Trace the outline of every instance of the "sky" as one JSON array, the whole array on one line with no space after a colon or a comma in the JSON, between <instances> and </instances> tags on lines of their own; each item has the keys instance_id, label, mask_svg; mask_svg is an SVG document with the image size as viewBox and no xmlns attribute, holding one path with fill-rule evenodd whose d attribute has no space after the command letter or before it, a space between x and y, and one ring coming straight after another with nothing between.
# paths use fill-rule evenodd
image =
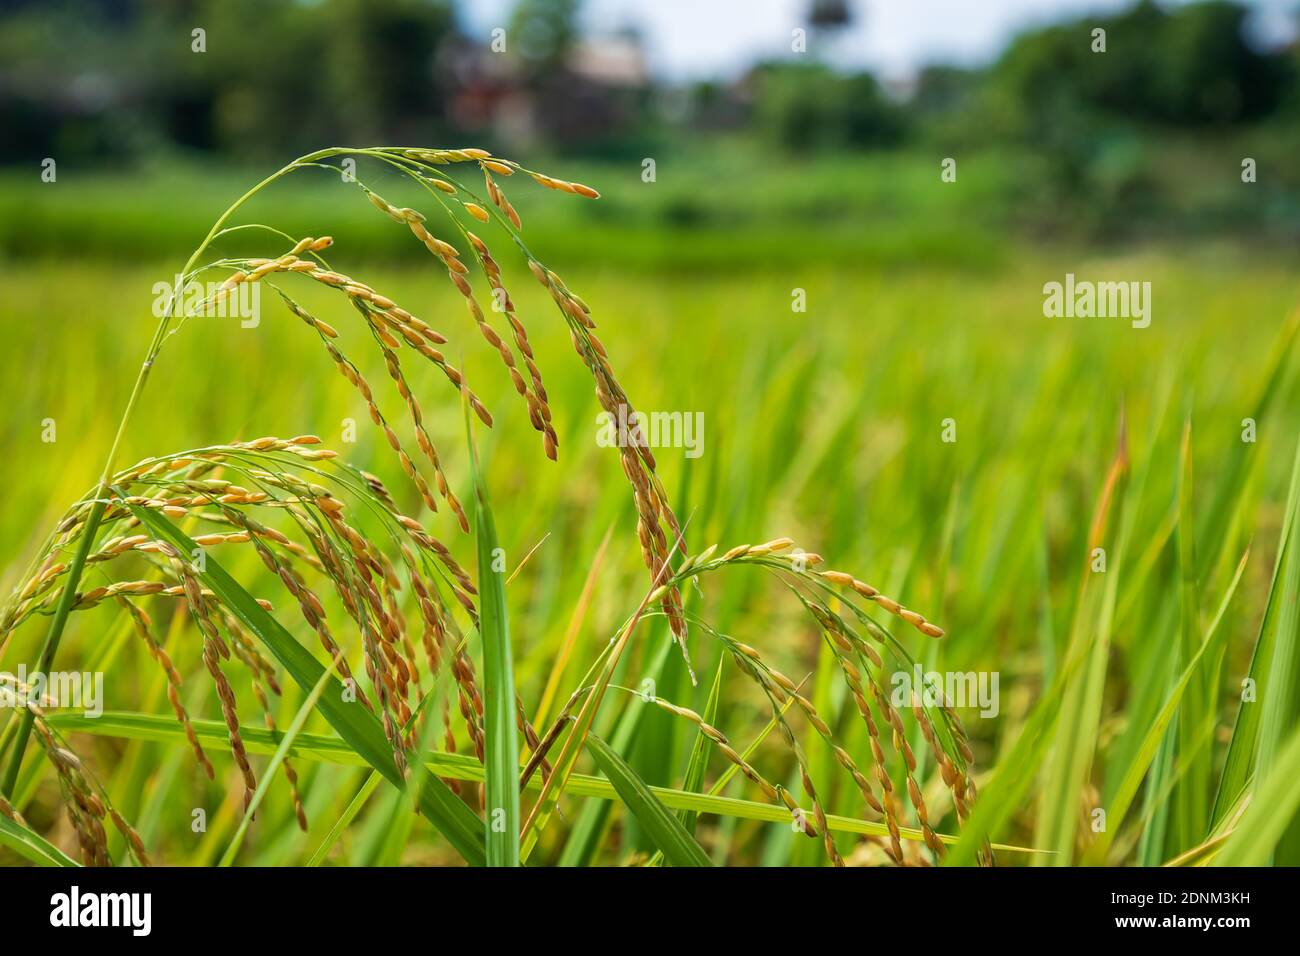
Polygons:
<instances>
[{"instance_id":1,"label":"sky","mask_svg":"<svg viewBox=\"0 0 1300 956\"><path fill-rule=\"evenodd\" d=\"M842 66L867 67L888 79L905 80L926 64L938 62L974 66L989 62L1024 28L1095 12L1112 12L1131 6L1134 0L850 0L855 22L836 39L828 58ZM760 57L789 55L792 29L802 25L810 0L583 0L583 26L593 35L609 34L628 25L636 26L644 39L653 70L672 81L735 77ZM1255 12L1253 25L1259 34L1276 43L1294 36L1293 13L1300 0L1244 0ZM493 27L506 26L515 0L462 0L460 7L468 27L487 35Z\"/></svg>"}]
</instances>

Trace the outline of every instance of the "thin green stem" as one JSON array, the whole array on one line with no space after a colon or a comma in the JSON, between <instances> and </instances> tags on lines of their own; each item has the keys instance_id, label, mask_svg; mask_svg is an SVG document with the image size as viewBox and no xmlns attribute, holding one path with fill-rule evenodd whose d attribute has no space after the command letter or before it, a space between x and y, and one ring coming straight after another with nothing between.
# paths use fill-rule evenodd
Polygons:
<instances>
[{"instance_id":1,"label":"thin green stem","mask_svg":"<svg viewBox=\"0 0 1300 956\"><path fill-rule=\"evenodd\" d=\"M174 288L167 307L163 312L129 397L102 471L95 502L89 514L40 655L38 669L42 674L49 671L62 636L86 560L104 513L113 471L126 431L172 320L181 289ZM218 218L202 242L192 253L181 272L180 285L230 217L258 192L302 165L335 155L359 151L348 148L333 147L303 156L278 170L247 191ZM7 799L12 797L34 721L34 713L24 710L12 754L0 786L0 791Z\"/></svg>"}]
</instances>

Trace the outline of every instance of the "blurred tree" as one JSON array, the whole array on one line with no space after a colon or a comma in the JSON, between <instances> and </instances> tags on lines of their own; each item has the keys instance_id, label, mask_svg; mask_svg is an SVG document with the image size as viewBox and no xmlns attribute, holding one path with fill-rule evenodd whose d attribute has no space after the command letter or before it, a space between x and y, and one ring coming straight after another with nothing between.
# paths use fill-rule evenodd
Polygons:
<instances>
[{"instance_id":1,"label":"blurred tree","mask_svg":"<svg viewBox=\"0 0 1300 956\"><path fill-rule=\"evenodd\" d=\"M427 141L445 118L448 91L440 88L434 62L441 43L452 33L452 12L447 3L422 0L332 0L326 29L335 41L325 45L332 101L357 112L350 129L351 135L373 141Z\"/></svg>"},{"instance_id":2,"label":"blurred tree","mask_svg":"<svg viewBox=\"0 0 1300 956\"><path fill-rule=\"evenodd\" d=\"M514 39L515 49L527 64L528 71L534 75L552 72L563 68L579 37L577 22L580 0L519 0L514 9L508 35Z\"/></svg>"},{"instance_id":3,"label":"blurred tree","mask_svg":"<svg viewBox=\"0 0 1300 956\"><path fill-rule=\"evenodd\" d=\"M1109 18L1096 17L1021 35L992 70L991 82L1021 108L1024 128L1041 129L1063 100L1132 120L1178 125L1234 123L1259 117L1276 108L1285 88L1286 73L1281 57L1254 49L1246 40L1243 28L1248 11L1238 4L1220 0L1177 7L1167 12L1150 0L1142 0L1130 10ZM1091 31L1096 28L1106 29L1107 47L1104 53L1091 52Z\"/></svg>"},{"instance_id":4,"label":"blurred tree","mask_svg":"<svg viewBox=\"0 0 1300 956\"><path fill-rule=\"evenodd\" d=\"M980 76L976 71L948 66L928 66L920 71L911 101L912 107L917 111L928 114L949 112L969 103L973 92L978 86Z\"/></svg>"},{"instance_id":5,"label":"blurred tree","mask_svg":"<svg viewBox=\"0 0 1300 956\"><path fill-rule=\"evenodd\" d=\"M507 58L455 32L452 0L0 0L0 126L6 131L1 163L55 155L109 163L173 149L247 157L305 151L327 141L428 140L447 137L470 125L478 135L504 135L502 115L524 116L533 136L555 146L587 149L598 138L617 148L659 129L650 104L655 89L638 44L614 38L583 45L579 29L580 0L518 0L511 15ZM1265 120L1280 134L1263 144L1297 141L1300 54L1264 53L1243 34L1247 8L1226 0L1164 6L1142 0L1119 14L1082 19L1024 34L985 72L935 67L921 73L914 99L900 108L869 75L845 76L801 56L802 63L755 67L744 90L701 87L674 121L731 129L750 122L759 137L791 149L892 146L914 129L929 141L969 146L999 144L1045 158L1059 182L1078 189L1094 180L1104 151L1108 183L1141 165L1143 150L1105 146L1136 135L1143 143L1184 128L1199 136L1223 126ZM842 30L857 12L849 0L804 0L811 28L829 34ZM1108 31L1107 53L1092 53L1090 32L1097 26ZM206 29L206 53L190 49L193 29Z\"/></svg>"},{"instance_id":6,"label":"blurred tree","mask_svg":"<svg viewBox=\"0 0 1300 956\"><path fill-rule=\"evenodd\" d=\"M430 139L445 123L448 94L434 61L453 28L450 0L316 0L312 3L257 0L172 0L166 4L135 0L49 0L40 4L8 2L0 11L0 124L22 134L4 153L5 162L50 153L107 161L168 147L254 157L307 151L328 140ZM192 48L194 29L205 30L202 53Z\"/></svg>"},{"instance_id":7,"label":"blurred tree","mask_svg":"<svg viewBox=\"0 0 1300 956\"><path fill-rule=\"evenodd\" d=\"M1178 205L1177 192L1187 184L1169 174L1162 147L1187 135L1203 138L1225 126L1285 116L1281 109L1291 81L1286 56L1255 49L1244 32L1248 12L1241 4L1216 0L1167 8L1145 0L1114 16L1088 18L1020 35L990 70L969 113L984 142L1004 142L1041 158L1042 209L1047 216L1105 230L1157 217ZM1092 30L1106 30L1106 52L1092 52Z\"/></svg>"},{"instance_id":8,"label":"blurred tree","mask_svg":"<svg viewBox=\"0 0 1300 956\"><path fill-rule=\"evenodd\" d=\"M761 134L770 141L791 150L844 147L878 147L896 145L904 132L903 112L885 97L871 74L844 76L821 64L767 64L756 70L754 76L756 121Z\"/></svg>"}]
</instances>

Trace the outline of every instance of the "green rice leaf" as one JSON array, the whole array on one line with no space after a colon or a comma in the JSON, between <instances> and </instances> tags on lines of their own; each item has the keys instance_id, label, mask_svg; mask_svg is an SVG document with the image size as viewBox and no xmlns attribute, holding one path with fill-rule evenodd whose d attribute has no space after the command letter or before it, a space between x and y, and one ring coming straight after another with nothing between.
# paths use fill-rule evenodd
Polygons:
<instances>
[{"instance_id":1,"label":"green rice leaf","mask_svg":"<svg viewBox=\"0 0 1300 956\"><path fill-rule=\"evenodd\" d=\"M710 738L698 729L687 766L682 789L688 792L698 792L702 786L711 748ZM702 715L704 721L712 726L716 726L717 714L721 689L723 666L726 658L720 658L710 690L705 709ZM688 833L694 833L697 816L694 812L683 810L677 816Z\"/></svg>"},{"instance_id":2,"label":"green rice leaf","mask_svg":"<svg viewBox=\"0 0 1300 956\"><path fill-rule=\"evenodd\" d=\"M589 865L598 850L600 838L607 824L610 808L608 803L588 804L582 808L566 841L559 862L560 867L577 867ZM649 708L640 705L640 700L633 700L622 713L612 737L612 745L618 753L629 753ZM667 619L660 618L648 623L648 627L658 640L659 648L646 673L658 686L671 655L672 641L667 638Z\"/></svg>"},{"instance_id":3,"label":"green rice leaf","mask_svg":"<svg viewBox=\"0 0 1300 956\"><path fill-rule=\"evenodd\" d=\"M106 711L96 718L70 711L53 712L47 717L50 725L65 732L169 743L176 746L187 746L183 730L171 716ZM725 773L707 794L687 793L681 790L650 786L651 792L669 809L690 809L699 813L790 825L790 812L783 806L721 796L720 791L731 778ZM290 755L309 760L349 766L365 766L367 762L339 737L306 732L298 734ZM423 754L423 762L437 777L473 782L484 781L484 768L473 755L435 751ZM574 772L565 789L571 796L613 800L618 794L607 779ZM832 831L886 837L889 831L884 824L828 813L827 824ZM279 734L253 726L241 730L248 753L271 755L278 745ZM219 720L191 719L193 729L202 742L220 743L226 740L226 726ZM919 842L924 838L918 828L899 827L902 838ZM1029 848L995 843L992 848L999 851L1039 853ZM745 752L747 759L770 730L772 725ZM541 784L536 774L530 780L526 789L539 791ZM940 840L955 845L956 838L940 834Z\"/></svg>"},{"instance_id":4,"label":"green rice leaf","mask_svg":"<svg viewBox=\"0 0 1300 956\"><path fill-rule=\"evenodd\" d=\"M476 501L475 522L478 571L480 630L483 647L485 678L485 750L487 815L485 829L487 864L494 866L520 866L519 746L517 739L514 679L505 591L505 567L501 560L495 524L472 436L468 406L465 402L466 426Z\"/></svg>"},{"instance_id":5,"label":"green rice leaf","mask_svg":"<svg viewBox=\"0 0 1300 956\"><path fill-rule=\"evenodd\" d=\"M671 814L620 756L595 734L588 734L588 748L599 767L616 791L620 799L663 853L669 865L689 867L708 867L713 865L707 855L678 819Z\"/></svg>"},{"instance_id":6,"label":"green rice leaf","mask_svg":"<svg viewBox=\"0 0 1300 956\"><path fill-rule=\"evenodd\" d=\"M1271 781L1283 764L1281 755L1300 715L1300 675L1296 672L1300 663L1300 561L1295 553L1290 553L1284 577L1277 632L1274 639L1266 684L1258 688L1262 709L1255 766L1255 780ZM1294 805L1280 823L1288 837L1281 841L1280 856L1274 862L1283 865L1294 865L1300 861L1300 829L1293 825ZM1300 443L1296 455L1296 468L1300 470ZM1252 801L1252 806L1258 806L1260 793ZM1292 534L1290 545L1294 547L1295 539ZM1283 813L1281 809L1273 808L1274 813Z\"/></svg>"},{"instance_id":7,"label":"green rice leaf","mask_svg":"<svg viewBox=\"0 0 1300 956\"><path fill-rule=\"evenodd\" d=\"M1279 536L1277 551L1263 617L1253 651L1248 678L1254 685L1257 699L1259 690L1265 686L1272 660L1284 590L1283 580L1290 576L1286 569L1294 559L1293 539L1297 511L1300 511L1300 453L1298 453L1292 470L1286 511ZM1241 700L1214 804L1213 821L1216 825L1224 819L1246 791L1254 771L1262 712L1258 702Z\"/></svg>"},{"instance_id":8,"label":"green rice leaf","mask_svg":"<svg viewBox=\"0 0 1300 956\"><path fill-rule=\"evenodd\" d=\"M337 658L323 673L297 711L266 768L262 772L253 796L249 801L239 826L219 864L223 867L231 866L249 826L279 768L287 757L294 741L314 709L329 679L334 676L338 663Z\"/></svg>"},{"instance_id":9,"label":"green rice leaf","mask_svg":"<svg viewBox=\"0 0 1300 956\"><path fill-rule=\"evenodd\" d=\"M304 691L310 692L324 676L328 678L317 703L320 711L351 749L400 789L404 784L378 718L356 703L345 701L344 688L336 678L326 675L326 669L209 554L204 563L204 569L195 573L266 647ZM420 810L472 866L486 863L481 822L440 780L430 779L420 791ZM192 554L198 546L166 517L153 510L127 505L142 525L186 554Z\"/></svg>"},{"instance_id":10,"label":"green rice leaf","mask_svg":"<svg viewBox=\"0 0 1300 956\"><path fill-rule=\"evenodd\" d=\"M1226 637L1221 626L1243 575L1249 554L1242 555L1235 574L1201 643L1151 725L1113 795L1106 801L1107 813L1107 827L1089 853L1087 862L1101 863L1135 796L1143 778L1151 767L1173 717L1193 676L1201 667L1201 662L1208 650L1219 645Z\"/></svg>"},{"instance_id":11,"label":"green rice leaf","mask_svg":"<svg viewBox=\"0 0 1300 956\"><path fill-rule=\"evenodd\" d=\"M335 822L328 833L306 865L310 867L320 866L343 833L351 824L384 778L376 771L372 771L345 810Z\"/></svg>"},{"instance_id":12,"label":"green rice leaf","mask_svg":"<svg viewBox=\"0 0 1300 956\"><path fill-rule=\"evenodd\" d=\"M37 834L7 817L0 815L0 846L4 846L35 865L47 867L79 867L78 863Z\"/></svg>"},{"instance_id":13,"label":"green rice leaf","mask_svg":"<svg viewBox=\"0 0 1300 956\"><path fill-rule=\"evenodd\" d=\"M1213 862L1221 866L1267 866L1275 858L1278 845L1284 838L1291 822L1300 808L1300 788L1294 784L1300 772L1300 730L1294 730L1276 753L1267 777L1257 787L1250 804L1238 825Z\"/></svg>"},{"instance_id":14,"label":"green rice leaf","mask_svg":"<svg viewBox=\"0 0 1300 956\"><path fill-rule=\"evenodd\" d=\"M1128 461L1125 432L1122 423L1119 445L1095 507L1089 539L1089 555L1105 541L1109 557L1104 575L1093 571L1091 565L1084 570L1068 650L1069 658L1084 661L1077 680L1066 684L1053 748L1045 763L1035 843L1056 853L1049 862L1062 866L1071 864L1079 815L1079 799L1095 759L1118 584L1124 562L1133 512L1126 500ZM1114 529L1107 540L1106 529Z\"/></svg>"}]
</instances>

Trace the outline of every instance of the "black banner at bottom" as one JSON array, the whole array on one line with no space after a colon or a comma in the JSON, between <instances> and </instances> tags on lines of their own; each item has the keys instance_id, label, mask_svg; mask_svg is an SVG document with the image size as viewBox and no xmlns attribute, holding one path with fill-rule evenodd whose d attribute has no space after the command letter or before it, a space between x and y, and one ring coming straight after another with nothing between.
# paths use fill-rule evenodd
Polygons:
<instances>
[{"instance_id":1,"label":"black banner at bottom","mask_svg":"<svg viewBox=\"0 0 1300 956\"><path fill-rule=\"evenodd\" d=\"M302 869L0 870L0 911L14 940L99 937L126 946L238 934L250 941L373 945L378 934L449 930L466 934L490 933L493 940L539 940L559 921L572 921L586 940L634 938L666 944L715 929L719 939L754 936L765 945L832 929L869 931L871 940L932 938L974 928L1042 932L1052 938L1199 936L1220 941L1261 930L1277 933L1295 924L1291 870L1233 869L1055 869L641 870Z\"/></svg>"}]
</instances>

